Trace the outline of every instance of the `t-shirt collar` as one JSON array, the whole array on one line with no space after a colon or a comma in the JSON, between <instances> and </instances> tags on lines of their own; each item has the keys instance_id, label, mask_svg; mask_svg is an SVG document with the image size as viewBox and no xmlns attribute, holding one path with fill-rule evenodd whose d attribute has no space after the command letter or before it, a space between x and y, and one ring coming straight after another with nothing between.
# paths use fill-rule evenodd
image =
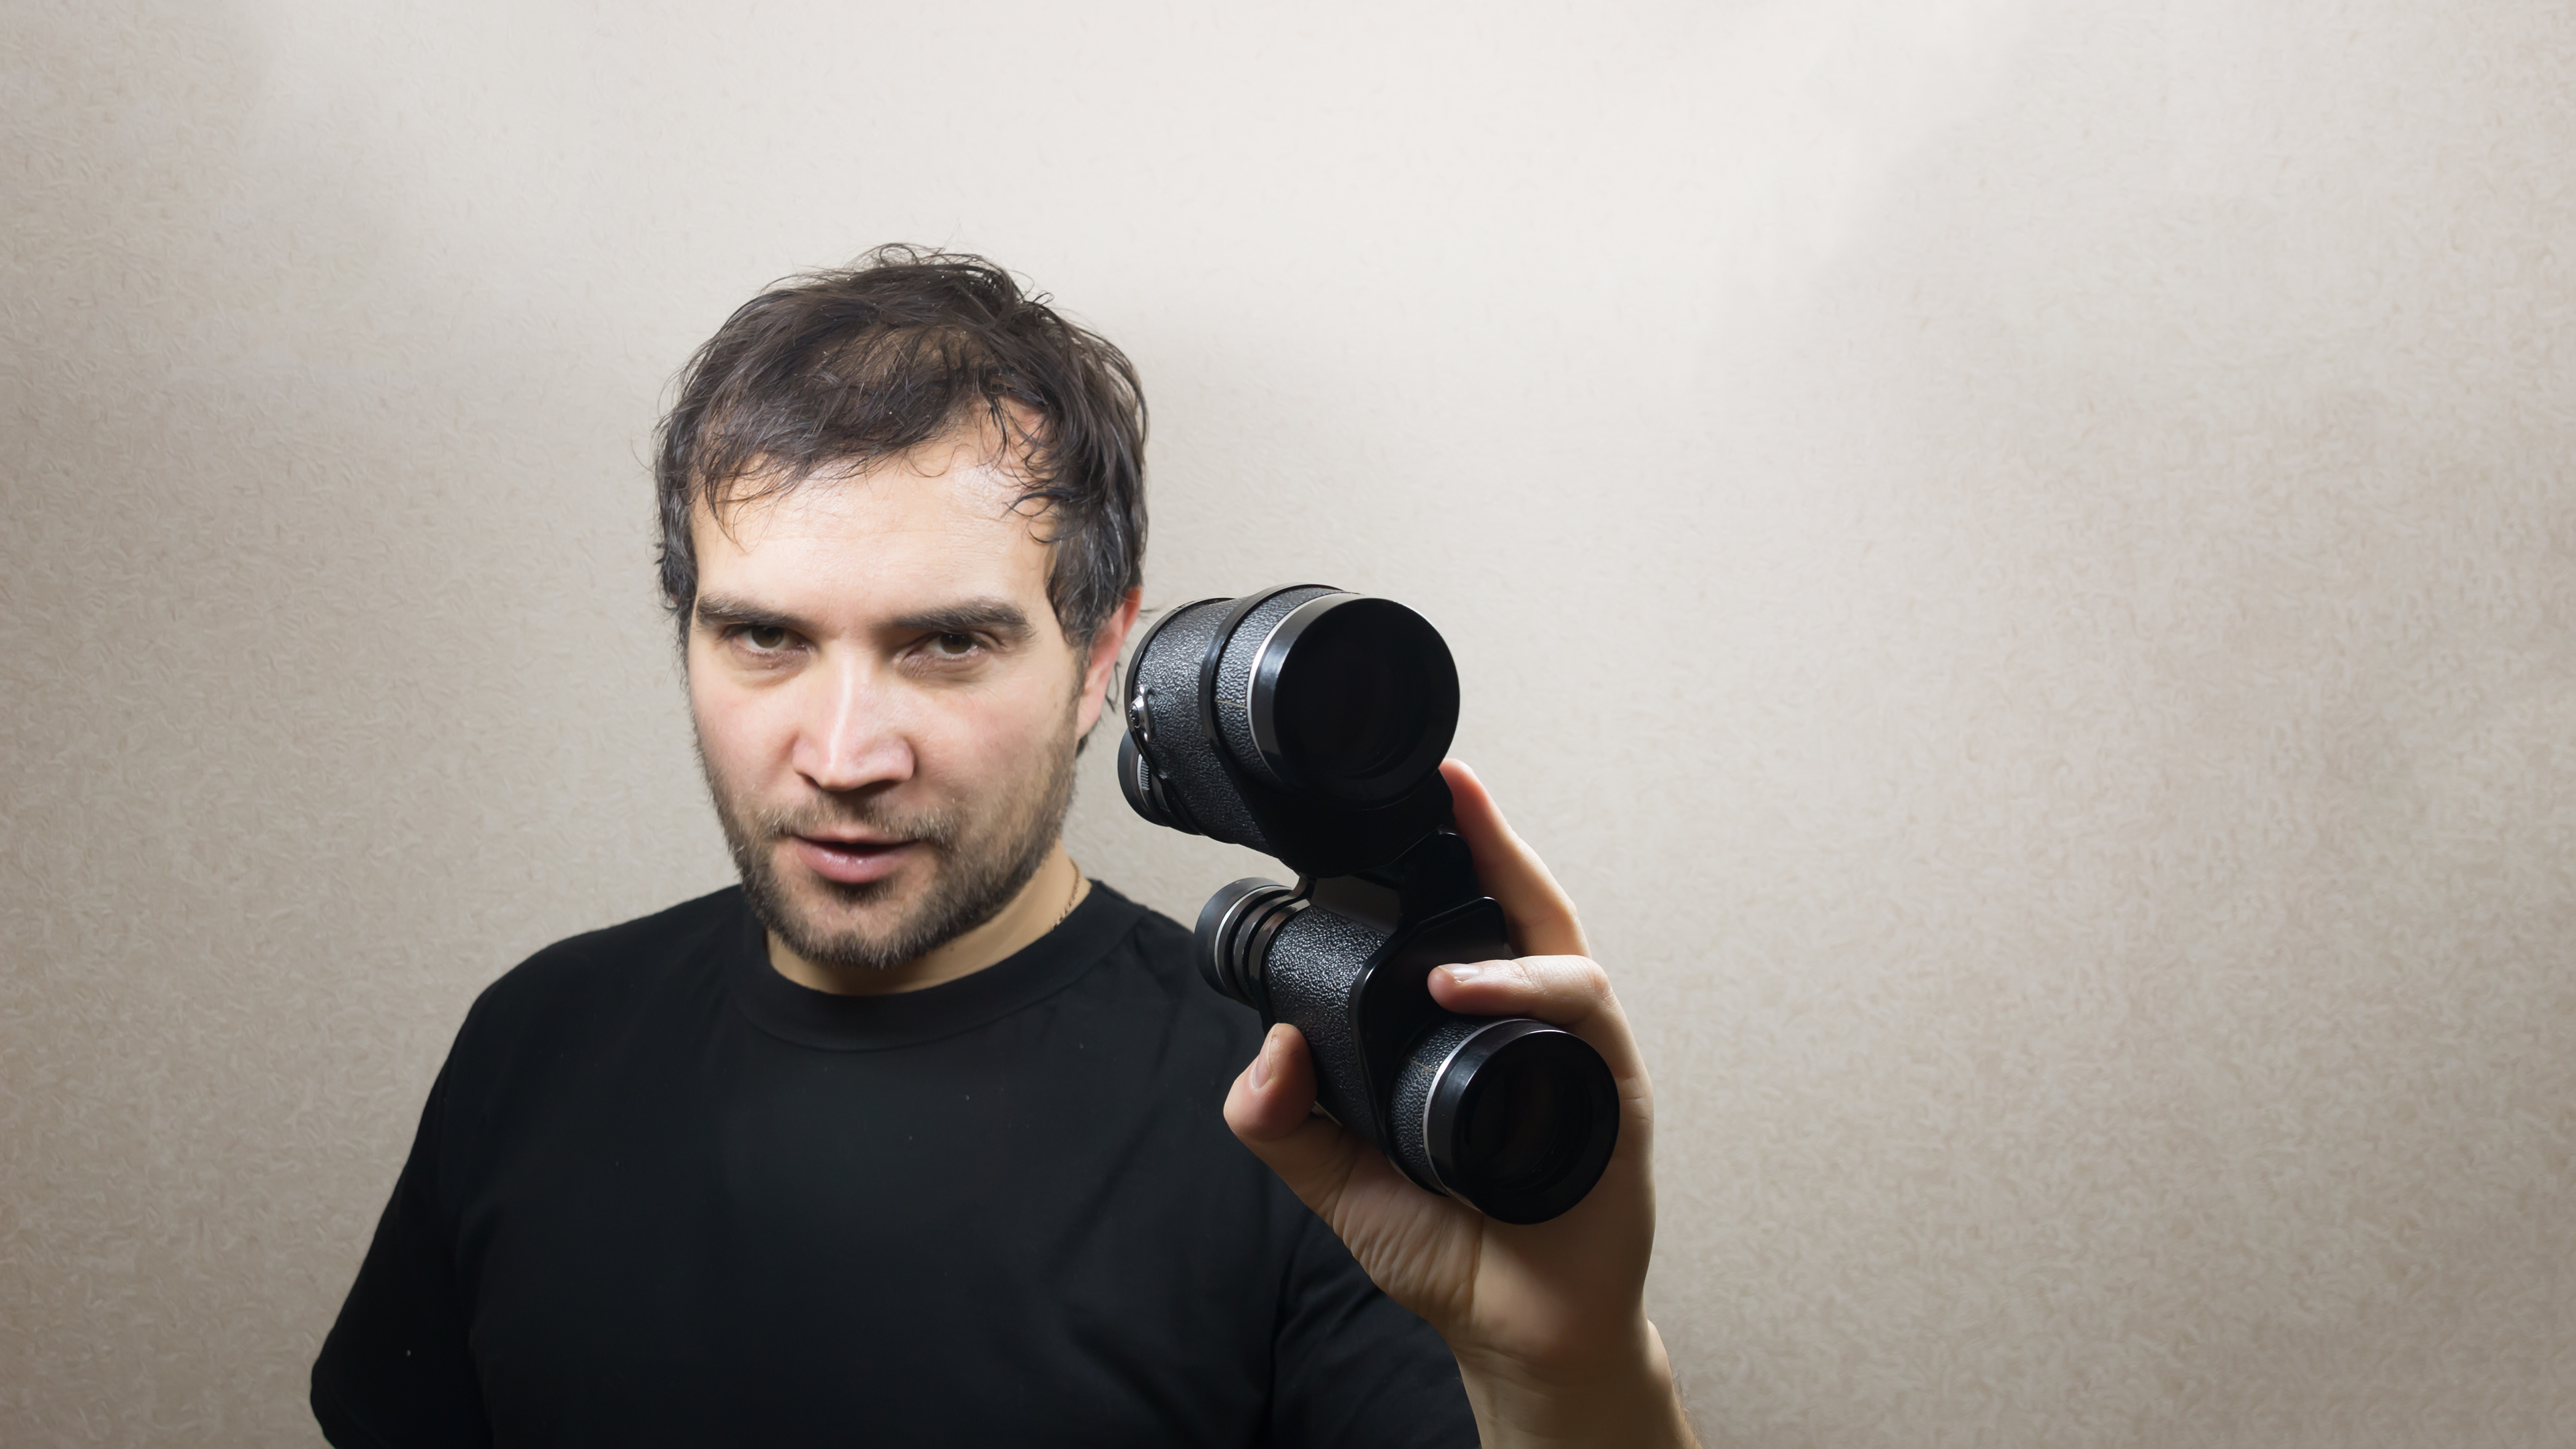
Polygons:
<instances>
[{"instance_id":1,"label":"t-shirt collar","mask_svg":"<svg viewBox=\"0 0 2576 1449\"><path fill-rule=\"evenodd\" d=\"M875 995L843 995L816 991L785 978L770 964L764 927L744 902L728 973L731 998L747 1019L762 1031L793 1044L824 1050L861 1051L906 1047L957 1034L999 1019L1069 985L1103 957L1141 918L1144 908L1096 881L1088 895L1044 937L990 967L921 990Z\"/></svg>"}]
</instances>

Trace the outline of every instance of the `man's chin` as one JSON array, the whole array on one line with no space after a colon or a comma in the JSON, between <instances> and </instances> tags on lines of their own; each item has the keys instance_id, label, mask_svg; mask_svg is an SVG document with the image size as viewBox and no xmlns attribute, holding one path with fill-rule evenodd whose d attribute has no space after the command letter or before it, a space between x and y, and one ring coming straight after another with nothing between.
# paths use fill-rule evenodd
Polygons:
<instances>
[{"instance_id":1,"label":"man's chin","mask_svg":"<svg viewBox=\"0 0 2576 1449\"><path fill-rule=\"evenodd\" d=\"M807 867L792 844L782 847L773 858L769 899L792 920L797 935L828 939L878 939L898 933L907 919L917 912L932 883L927 861L898 862L895 867L859 881L843 880Z\"/></svg>"},{"instance_id":2,"label":"man's chin","mask_svg":"<svg viewBox=\"0 0 2576 1449\"><path fill-rule=\"evenodd\" d=\"M929 947L915 925L916 905L875 887L835 887L826 891L809 881L804 889L775 890L759 912L768 928L795 954L812 965L841 969L881 969L899 966ZM869 896L864 902L849 897L864 890Z\"/></svg>"}]
</instances>

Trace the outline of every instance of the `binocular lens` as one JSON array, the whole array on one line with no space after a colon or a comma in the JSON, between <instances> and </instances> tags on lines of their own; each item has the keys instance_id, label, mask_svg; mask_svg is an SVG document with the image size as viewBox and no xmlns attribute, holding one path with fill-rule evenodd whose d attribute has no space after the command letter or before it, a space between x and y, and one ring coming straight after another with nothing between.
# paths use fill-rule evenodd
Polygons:
<instances>
[{"instance_id":1,"label":"binocular lens","mask_svg":"<svg viewBox=\"0 0 2576 1449\"><path fill-rule=\"evenodd\" d=\"M1321 1107L1388 1155L1416 1185L1455 1197L1506 1223L1544 1222L1580 1202L1608 1166L1619 1130L1619 1101L1606 1063L1578 1037L1530 1018L1464 1018L1440 1009L1427 988L1436 964L1510 954L1508 924L1498 903L1480 892L1470 849L1451 829L1453 798L1437 771L1459 721L1460 689L1454 660L1435 628L1407 606L1316 584L1184 604L1160 618L1138 645L1120 696L1127 726L1117 761L1122 793L1145 820L1273 854L1301 875L1296 888L1248 877L1211 896L1193 934L1196 965L1214 991L1306 1033Z\"/></svg>"},{"instance_id":2,"label":"binocular lens","mask_svg":"<svg viewBox=\"0 0 2576 1449\"><path fill-rule=\"evenodd\" d=\"M1249 698L1249 732L1264 772L1282 784L1314 788L1355 804L1375 803L1402 794L1436 766L1454 734L1458 709L1458 677L1446 645L1421 616L1392 601L1348 595L1327 595L1302 602L1277 625L1254 659Z\"/></svg>"},{"instance_id":3,"label":"binocular lens","mask_svg":"<svg viewBox=\"0 0 2576 1449\"><path fill-rule=\"evenodd\" d=\"M1580 1141L1568 1131L1576 1115L1570 1087L1530 1063L1498 1063L1489 1065L1464 1102L1454 1159L1459 1174L1511 1191L1524 1191L1549 1177L1573 1156Z\"/></svg>"},{"instance_id":4,"label":"binocular lens","mask_svg":"<svg viewBox=\"0 0 2576 1449\"><path fill-rule=\"evenodd\" d=\"M1461 1038L1432 1078L1422 1119L1423 1145L1434 1173L1447 1189L1497 1220L1519 1223L1544 1221L1565 1212L1586 1194L1604 1171L1617 1140L1618 1108L1615 1086L1602 1059L1576 1036L1532 1019L1476 1020L1433 1033Z\"/></svg>"},{"instance_id":5,"label":"binocular lens","mask_svg":"<svg viewBox=\"0 0 2576 1449\"><path fill-rule=\"evenodd\" d=\"M1300 775L1322 782L1359 782L1386 775L1413 754L1431 731L1424 696L1411 685L1432 673L1413 639L1404 634L1371 634L1344 610L1327 617L1299 641L1283 663L1271 703L1282 753Z\"/></svg>"}]
</instances>

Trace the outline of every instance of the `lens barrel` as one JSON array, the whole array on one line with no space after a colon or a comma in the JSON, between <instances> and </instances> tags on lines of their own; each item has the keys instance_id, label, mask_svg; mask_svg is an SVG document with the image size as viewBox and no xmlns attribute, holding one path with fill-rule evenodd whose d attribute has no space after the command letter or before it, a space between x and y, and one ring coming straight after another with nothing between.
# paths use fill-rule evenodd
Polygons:
<instances>
[{"instance_id":1,"label":"lens barrel","mask_svg":"<svg viewBox=\"0 0 2576 1449\"><path fill-rule=\"evenodd\" d=\"M1530 1018L1463 1018L1421 1001L1428 1020L1400 1056L1375 1069L1363 1066L1360 983L1371 975L1401 974L1396 944L1273 880L1246 878L1229 883L1207 900L1194 930L1194 955L1202 976L1219 994L1301 1027L1314 1054L1320 1098L1340 1122L1361 1126L1416 1183L1459 1199L1501 1222L1536 1223L1558 1216L1583 1198L1602 1175L1615 1148L1620 1120L1615 1084L1599 1052L1574 1034ZM1384 1097L1374 1104L1361 1086L1373 1075Z\"/></svg>"},{"instance_id":2,"label":"lens barrel","mask_svg":"<svg viewBox=\"0 0 2576 1449\"><path fill-rule=\"evenodd\" d=\"M1137 813L1158 824L1249 846L1311 875L1337 874L1381 864L1446 818L1448 800L1436 770L1455 734L1460 695L1454 661L1435 628L1404 605L1317 585L1294 585L1236 598L1201 600L1168 612L1147 633L1130 660L1121 698L1127 728L1118 763L1122 791Z\"/></svg>"}]
</instances>

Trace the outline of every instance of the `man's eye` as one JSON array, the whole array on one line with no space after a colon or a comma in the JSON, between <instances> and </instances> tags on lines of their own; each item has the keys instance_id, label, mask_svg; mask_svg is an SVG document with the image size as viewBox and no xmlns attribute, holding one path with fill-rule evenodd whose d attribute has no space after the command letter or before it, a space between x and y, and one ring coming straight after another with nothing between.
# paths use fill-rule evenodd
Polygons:
<instances>
[{"instance_id":1,"label":"man's eye","mask_svg":"<svg viewBox=\"0 0 2576 1449\"><path fill-rule=\"evenodd\" d=\"M978 648L978 642L971 634L947 633L936 636L932 642L934 651L946 657L963 657L972 653Z\"/></svg>"},{"instance_id":2,"label":"man's eye","mask_svg":"<svg viewBox=\"0 0 2576 1449\"><path fill-rule=\"evenodd\" d=\"M735 636L757 652L773 652L784 648L789 640L789 632L782 627L753 625L741 627Z\"/></svg>"}]
</instances>

